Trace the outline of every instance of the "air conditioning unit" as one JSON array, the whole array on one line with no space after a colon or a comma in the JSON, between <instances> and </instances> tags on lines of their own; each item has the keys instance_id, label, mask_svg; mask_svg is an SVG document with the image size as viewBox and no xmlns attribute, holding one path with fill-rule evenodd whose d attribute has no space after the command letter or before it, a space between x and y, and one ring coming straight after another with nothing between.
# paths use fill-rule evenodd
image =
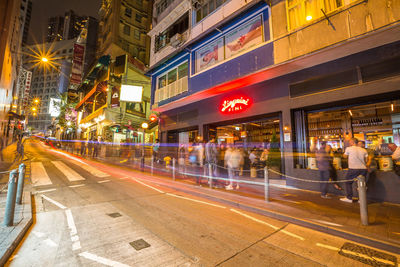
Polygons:
<instances>
[{"instance_id":1,"label":"air conditioning unit","mask_svg":"<svg viewBox=\"0 0 400 267\"><path fill-rule=\"evenodd\" d=\"M173 47L176 47L180 45L182 41L182 35L178 33L176 34L175 35L171 37L170 41L170 45Z\"/></svg>"}]
</instances>

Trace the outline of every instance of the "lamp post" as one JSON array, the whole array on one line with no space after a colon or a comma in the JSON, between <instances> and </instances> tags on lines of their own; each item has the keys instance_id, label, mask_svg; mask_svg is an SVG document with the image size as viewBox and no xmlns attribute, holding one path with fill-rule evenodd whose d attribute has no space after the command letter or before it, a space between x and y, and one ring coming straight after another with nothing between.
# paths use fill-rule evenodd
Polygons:
<instances>
[{"instance_id":1,"label":"lamp post","mask_svg":"<svg viewBox=\"0 0 400 267\"><path fill-rule=\"evenodd\" d=\"M143 131L142 142L142 162L141 166L142 170L144 170L145 158L145 130L149 127L148 123L144 122L143 122L141 126Z\"/></svg>"}]
</instances>

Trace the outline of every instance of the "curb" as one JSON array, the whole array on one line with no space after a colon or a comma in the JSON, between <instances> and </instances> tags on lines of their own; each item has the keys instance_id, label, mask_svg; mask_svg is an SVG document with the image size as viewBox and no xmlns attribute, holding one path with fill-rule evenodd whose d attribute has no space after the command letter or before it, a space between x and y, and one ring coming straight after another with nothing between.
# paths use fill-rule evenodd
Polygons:
<instances>
[{"instance_id":1,"label":"curb","mask_svg":"<svg viewBox=\"0 0 400 267\"><path fill-rule=\"evenodd\" d=\"M18 246L33 223L33 216L32 201L32 197L33 197L31 192L27 193L24 193L24 199L29 199L29 203L23 204L29 206L30 206L30 212L28 212L28 215L30 215L30 218L25 221L26 220L24 220L19 223L23 223L25 224L20 231L13 241L8 247L5 251L3 255L1 255L0 260L0 266L5 266L5 265L12 254ZM28 197L25 195L29 194Z\"/></svg>"}]
</instances>

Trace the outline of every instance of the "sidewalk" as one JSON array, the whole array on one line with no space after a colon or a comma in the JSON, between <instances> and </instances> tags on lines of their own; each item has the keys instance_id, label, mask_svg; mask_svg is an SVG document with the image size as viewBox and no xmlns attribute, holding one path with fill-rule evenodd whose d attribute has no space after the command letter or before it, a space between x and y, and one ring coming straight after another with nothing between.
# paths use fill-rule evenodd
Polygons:
<instances>
[{"instance_id":1,"label":"sidewalk","mask_svg":"<svg viewBox=\"0 0 400 267\"><path fill-rule=\"evenodd\" d=\"M24 191L21 205L16 204L15 206L14 225L9 227L4 226L3 224L7 194L7 191L0 192L0 266L4 266L4 265L26 233L33 222L30 188L27 182L25 182ZM5 171L17 168L19 163L13 163L16 153L16 142L6 147L3 151L4 161L0 163L0 171ZM9 174L0 174L0 189L8 182ZM27 172L24 178L29 177L28 166L27 167Z\"/></svg>"},{"instance_id":2,"label":"sidewalk","mask_svg":"<svg viewBox=\"0 0 400 267\"><path fill-rule=\"evenodd\" d=\"M300 190L282 185L283 180L270 180L270 202L265 202L264 197L264 186L240 183L240 190L227 191L223 188L210 189L205 178L201 179L201 185L196 184L196 176L188 179L179 179L178 175L176 181L172 181L171 172L154 172L153 176L148 172L140 172L138 166L120 159L101 159L97 158L96 161L103 162L136 171L135 175L148 181L190 194L236 207L263 215L303 226L365 244L370 246L400 254L400 205L387 203L369 203L368 207L369 217L369 226L361 225L359 206L357 202L351 204L340 201L338 196L334 196L330 199L322 199L319 192ZM263 184L263 179L254 178L250 179Z\"/></svg>"}]
</instances>

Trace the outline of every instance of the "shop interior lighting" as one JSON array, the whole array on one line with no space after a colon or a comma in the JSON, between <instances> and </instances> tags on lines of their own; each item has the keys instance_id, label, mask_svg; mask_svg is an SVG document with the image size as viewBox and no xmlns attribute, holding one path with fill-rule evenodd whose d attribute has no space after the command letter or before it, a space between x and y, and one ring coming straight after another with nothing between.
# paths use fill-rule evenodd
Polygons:
<instances>
[{"instance_id":1,"label":"shop interior lighting","mask_svg":"<svg viewBox=\"0 0 400 267\"><path fill-rule=\"evenodd\" d=\"M394 105L395 104L391 103L391 110L393 113L394 109Z\"/></svg>"},{"instance_id":2,"label":"shop interior lighting","mask_svg":"<svg viewBox=\"0 0 400 267\"><path fill-rule=\"evenodd\" d=\"M306 18L307 22L308 21L312 20L312 16L308 15Z\"/></svg>"},{"instance_id":3,"label":"shop interior lighting","mask_svg":"<svg viewBox=\"0 0 400 267\"><path fill-rule=\"evenodd\" d=\"M350 109L349 112L350 116L353 116L352 111Z\"/></svg>"}]
</instances>

